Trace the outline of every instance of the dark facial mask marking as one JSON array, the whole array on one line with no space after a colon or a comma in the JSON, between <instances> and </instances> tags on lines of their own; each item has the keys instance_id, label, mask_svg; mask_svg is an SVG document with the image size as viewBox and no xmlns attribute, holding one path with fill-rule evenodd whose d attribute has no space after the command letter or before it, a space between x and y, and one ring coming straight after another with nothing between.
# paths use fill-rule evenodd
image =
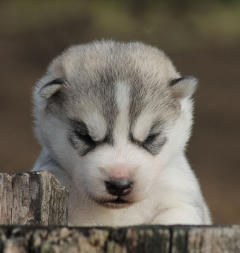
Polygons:
<instances>
[{"instance_id":1,"label":"dark facial mask marking","mask_svg":"<svg viewBox=\"0 0 240 253\"><path fill-rule=\"evenodd\" d=\"M106 135L103 140L98 141L94 141L92 137L89 134L88 128L87 127L85 123L81 121L70 120L72 127L73 131L71 131L68 137L69 142L70 142L74 149L78 150L79 155L83 156L85 155L96 148L98 146L105 144L111 144L111 141L109 135Z\"/></svg>"}]
</instances>

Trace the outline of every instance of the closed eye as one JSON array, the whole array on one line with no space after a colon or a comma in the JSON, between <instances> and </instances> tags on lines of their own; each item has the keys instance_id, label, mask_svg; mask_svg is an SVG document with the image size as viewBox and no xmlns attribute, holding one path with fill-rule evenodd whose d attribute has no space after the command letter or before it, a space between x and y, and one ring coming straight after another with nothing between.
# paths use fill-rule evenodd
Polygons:
<instances>
[{"instance_id":1,"label":"closed eye","mask_svg":"<svg viewBox=\"0 0 240 253\"><path fill-rule=\"evenodd\" d=\"M89 134L88 129L85 123L81 121L71 120L70 121L73 129L73 133L76 139L78 139L84 142L87 146L91 146L92 147L96 146L96 141L94 141L92 137Z\"/></svg>"},{"instance_id":2,"label":"closed eye","mask_svg":"<svg viewBox=\"0 0 240 253\"><path fill-rule=\"evenodd\" d=\"M149 144L153 142L159 135L159 133L155 133L157 134L151 134L145 139L143 143L145 144Z\"/></svg>"},{"instance_id":3,"label":"closed eye","mask_svg":"<svg viewBox=\"0 0 240 253\"><path fill-rule=\"evenodd\" d=\"M130 139L134 144L138 145L138 146L143 148L153 155L157 155L160 151L162 147L165 143L167 140L167 138L162 136L161 138L160 133L155 133L157 134L151 134L142 142L139 141L135 139L134 138L132 134L129 135Z\"/></svg>"},{"instance_id":4,"label":"closed eye","mask_svg":"<svg viewBox=\"0 0 240 253\"><path fill-rule=\"evenodd\" d=\"M74 132L76 136L86 144L90 146L95 146L96 144L96 143L89 134L85 132L84 134L81 130L81 133L79 130L75 130Z\"/></svg>"}]
</instances>

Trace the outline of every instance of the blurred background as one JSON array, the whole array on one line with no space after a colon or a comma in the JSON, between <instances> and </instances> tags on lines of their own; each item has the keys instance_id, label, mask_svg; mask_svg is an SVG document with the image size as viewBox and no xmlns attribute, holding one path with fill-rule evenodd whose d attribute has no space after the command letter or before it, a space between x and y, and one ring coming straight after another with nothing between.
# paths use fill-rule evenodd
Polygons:
<instances>
[{"instance_id":1,"label":"blurred background","mask_svg":"<svg viewBox=\"0 0 240 253\"><path fill-rule=\"evenodd\" d=\"M138 40L162 48L170 57L183 75L195 75L200 81L199 88L195 96L195 124L192 138L187 152L192 166L200 181L203 192L213 215L214 223L223 224L240 223L240 149L239 145L240 129L240 120L239 116L240 108L240 1L235 0L167 0L158 1L152 0L122 0L60 1L52 1L0 0L0 11L0 122L0 172L16 172L30 170L40 151L40 147L34 137L32 130L32 109L31 94L34 83L43 75L48 63L65 48L73 44L84 43L101 38L125 41L134 41Z\"/></svg>"}]
</instances>

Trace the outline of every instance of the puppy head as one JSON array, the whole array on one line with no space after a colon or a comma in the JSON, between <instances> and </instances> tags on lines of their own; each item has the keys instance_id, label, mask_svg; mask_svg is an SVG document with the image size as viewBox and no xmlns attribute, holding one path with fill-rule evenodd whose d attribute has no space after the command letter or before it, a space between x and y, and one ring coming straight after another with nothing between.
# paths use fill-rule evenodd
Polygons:
<instances>
[{"instance_id":1,"label":"puppy head","mask_svg":"<svg viewBox=\"0 0 240 253\"><path fill-rule=\"evenodd\" d=\"M180 77L168 57L161 50L139 43L119 43L111 41L102 41L70 48L52 62L46 74L38 83L34 92L34 110L36 135L41 143L70 175L73 179L73 183L83 195L98 203L107 207L119 208L144 199L151 193L151 188L161 172L178 153L183 151L190 134L192 118L192 108L191 97L196 88L197 80L192 77Z\"/></svg>"}]
</instances>

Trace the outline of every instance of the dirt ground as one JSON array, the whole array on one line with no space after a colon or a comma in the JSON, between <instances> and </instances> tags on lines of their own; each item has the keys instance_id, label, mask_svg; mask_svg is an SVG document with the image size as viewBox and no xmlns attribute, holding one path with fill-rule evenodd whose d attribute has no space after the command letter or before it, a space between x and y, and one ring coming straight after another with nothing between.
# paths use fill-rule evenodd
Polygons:
<instances>
[{"instance_id":1,"label":"dirt ground","mask_svg":"<svg viewBox=\"0 0 240 253\"><path fill-rule=\"evenodd\" d=\"M203 191L211 210L215 223L227 224L240 223L240 168L239 143L240 131L239 102L240 87L239 83L240 77L239 61L240 57L240 48L211 48L211 49L176 51L170 49L166 51L183 75L195 75L200 81L199 88L195 96L195 121L193 135L188 148L188 154L191 164L199 179ZM28 34L24 37L16 37L1 38L0 45L1 66L0 71L1 82L0 87L0 113L1 117L0 128L1 137L0 152L1 172L13 172L30 170L40 151L40 147L34 137L32 130L32 119L31 112L32 108L31 99L32 88L36 80L40 78L50 60L69 44L68 40L59 42L57 37L52 41L47 39L49 32Z\"/></svg>"}]
</instances>

